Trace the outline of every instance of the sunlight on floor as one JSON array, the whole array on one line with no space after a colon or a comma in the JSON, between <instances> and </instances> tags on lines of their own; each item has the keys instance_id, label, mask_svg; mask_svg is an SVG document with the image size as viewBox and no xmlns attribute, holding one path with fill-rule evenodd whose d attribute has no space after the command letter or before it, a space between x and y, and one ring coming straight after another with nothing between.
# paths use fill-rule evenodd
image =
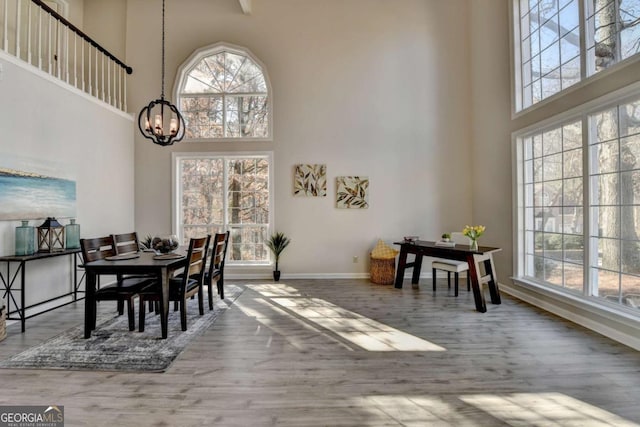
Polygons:
<instances>
[{"instance_id":1,"label":"sunlight on floor","mask_svg":"<svg viewBox=\"0 0 640 427\"><path fill-rule=\"evenodd\" d=\"M380 412L405 426L416 426L449 425L458 427L473 426L479 426L477 421L465 415L463 411L438 396L418 396L412 397L385 395L378 396L366 396L349 399L350 403L359 409L364 410L379 418Z\"/></svg>"},{"instance_id":2,"label":"sunlight on floor","mask_svg":"<svg viewBox=\"0 0 640 427\"><path fill-rule=\"evenodd\" d=\"M302 351L308 349L308 343L304 337L293 336L286 330L279 327L277 323L272 320L270 314L265 314L248 306L240 301L236 301L235 306L248 316L255 318L261 324L271 331L283 337L289 344ZM350 351L354 350L334 337L324 332L319 328L301 320L291 315L291 314L269 302L255 299L257 303L263 306L264 309L272 311L280 315L288 316L291 320L299 325L303 328L311 331L316 334L319 334ZM260 326L258 326L256 333L260 333Z\"/></svg>"},{"instance_id":3,"label":"sunlight on floor","mask_svg":"<svg viewBox=\"0 0 640 427\"><path fill-rule=\"evenodd\" d=\"M269 297L272 302L304 319L317 325L366 350L373 351L446 351L446 349L430 342L391 327L340 307L321 299L315 298L305 298L294 288L284 285L249 285L248 287L264 296Z\"/></svg>"},{"instance_id":4,"label":"sunlight on floor","mask_svg":"<svg viewBox=\"0 0 640 427\"><path fill-rule=\"evenodd\" d=\"M482 395L454 396L399 396L393 395L365 396L350 399L350 404L373 415L378 416L383 413L403 425L453 425L459 427L498 424L505 423L510 426L581 427L609 426L638 427L638 425L614 414L561 393L516 393L505 395ZM472 410L466 405L472 405L476 409ZM478 409L486 415L477 414Z\"/></svg>"},{"instance_id":5,"label":"sunlight on floor","mask_svg":"<svg viewBox=\"0 0 640 427\"><path fill-rule=\"evenodd\" d=\"M573 426L620 426L639 427L637 424L604 410L561 393L515 393L506 395L484 394L461 396L461 400L476 407L505 422L512 426L556 426L560 427Z\"/></svg>"}]
</instances>

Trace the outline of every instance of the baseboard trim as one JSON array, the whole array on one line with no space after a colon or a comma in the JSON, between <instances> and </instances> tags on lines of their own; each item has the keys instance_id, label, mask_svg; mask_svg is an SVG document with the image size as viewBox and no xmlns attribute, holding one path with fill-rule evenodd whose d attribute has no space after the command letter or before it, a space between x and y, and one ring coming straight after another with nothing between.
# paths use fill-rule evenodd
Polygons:
<instances>
[{"instance_id":1,"label":"baseboard trim","mask_svg":"<svg viewBox=\"0 0 640 427\"><path fill-rule=\"evenodd\" d=\"M600 334L630 347L636 350L640 350L640 319L635 316L615 311L591 302L577 296L569 295L551 290L544 287L515 278L512 284L501 284L501 291L521 300Z\"/></svg>"}]
</instances>

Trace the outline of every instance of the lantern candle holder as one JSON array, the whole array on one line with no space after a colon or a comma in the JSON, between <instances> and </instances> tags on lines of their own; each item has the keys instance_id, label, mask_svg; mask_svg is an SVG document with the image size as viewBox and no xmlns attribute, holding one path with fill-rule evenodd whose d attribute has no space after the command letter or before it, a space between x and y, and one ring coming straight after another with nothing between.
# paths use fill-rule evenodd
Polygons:
<instances>
[{"instance_id":1,"label":"lantern candle holder","mask_svg":"<svg viewBox=\"0 0 640 427\"><path fill-rule=\"evenodd\" d=\"M59 223L54 217L48 217L43 224L37 227L38 245L38 252L50 252L63 251L65 242L64 231L64 226Z\"/></svg>"}]
</instances>

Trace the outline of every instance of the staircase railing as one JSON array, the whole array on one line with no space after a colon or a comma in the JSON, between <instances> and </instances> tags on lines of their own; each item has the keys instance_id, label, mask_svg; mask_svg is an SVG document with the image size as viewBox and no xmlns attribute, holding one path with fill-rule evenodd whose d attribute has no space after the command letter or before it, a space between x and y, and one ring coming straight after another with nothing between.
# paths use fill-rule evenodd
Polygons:
<instances>
[{"instance_id":1,"label":"staircase railing","mask_svg":"<svg viewBox=\"0 0 640 427\"><path fill-rule=\"evenodd\" d=\"M132 74L132 69L109 52L41 0L0 0L0 49L65 82L123 111L127 112L126 97L126 74Z\"/></svg>"}]
</instances>

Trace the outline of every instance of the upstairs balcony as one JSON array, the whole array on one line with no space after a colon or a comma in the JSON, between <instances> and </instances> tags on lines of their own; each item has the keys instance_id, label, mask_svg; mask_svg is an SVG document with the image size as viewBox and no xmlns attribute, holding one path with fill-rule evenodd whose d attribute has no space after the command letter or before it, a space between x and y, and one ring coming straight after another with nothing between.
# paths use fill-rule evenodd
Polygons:
<instances>
[{"instance_id":1,"label":"upstairs balcony","mask_svg":"<svg viewBox=\"0 0 640 427\"><path fill-rule=\"evenodd\" d=\"M100 100L122 111L127 112L126 98L127 94L126 74L131 74L132 69L101 46L90 37L41 0L0 0L0 50L31 65L39 70Z\"/></svg>"}]
</instances>

